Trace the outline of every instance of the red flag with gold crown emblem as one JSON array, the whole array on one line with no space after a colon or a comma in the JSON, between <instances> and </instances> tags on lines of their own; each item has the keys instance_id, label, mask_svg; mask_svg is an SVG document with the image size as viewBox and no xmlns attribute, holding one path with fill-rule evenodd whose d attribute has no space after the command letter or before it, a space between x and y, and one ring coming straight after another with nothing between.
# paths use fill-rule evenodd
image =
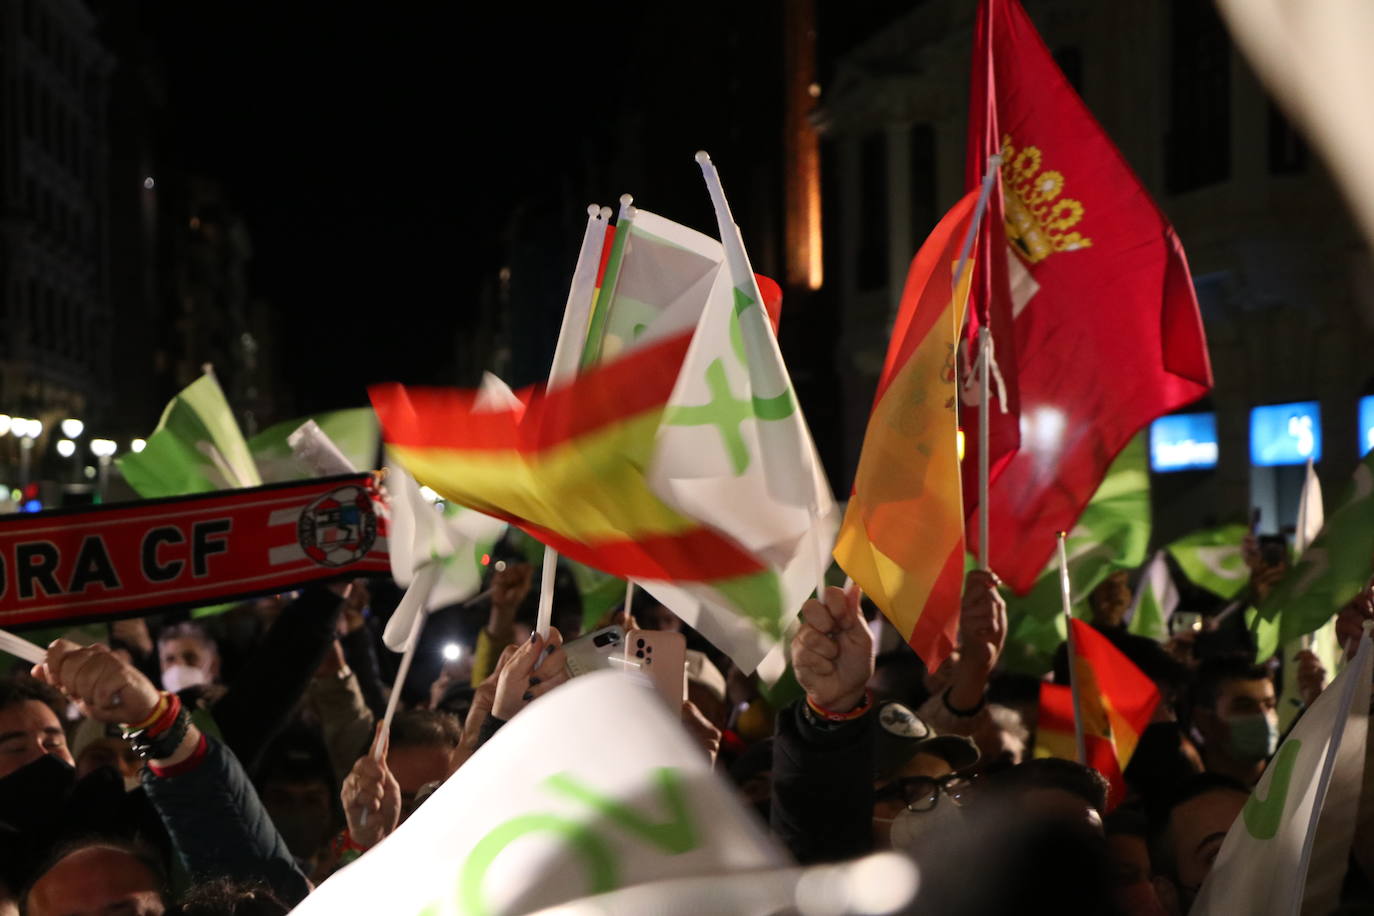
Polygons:
<instances>
[{"instance_id":1,"label":"red flag with gold crown emblem","mask_svg":"<svg viewBox=\"0 0 1374 916\"><path fill-rule=\"evenodd\" d=\"M975 33L966 185L976 188L993 153L1002 153L1001 188L984 222L972 292L969 334L990 323L1004 396L991 402L990 566L1020 593L1029 589L1053 552L1056 531L1071 530L1117 454L1145 424L1204 395L1213 383L1202 324L1182 247L1175 233L1121 155L1068 82L1017 0L980 0ZM961 425L969 434L967 455L977 456L977 397L966 387ZM965 512L973 523L977 505L976 460L964 461ZM969 524L970 549L976 550L976 524Z\"/></svg>"}]
</instances>

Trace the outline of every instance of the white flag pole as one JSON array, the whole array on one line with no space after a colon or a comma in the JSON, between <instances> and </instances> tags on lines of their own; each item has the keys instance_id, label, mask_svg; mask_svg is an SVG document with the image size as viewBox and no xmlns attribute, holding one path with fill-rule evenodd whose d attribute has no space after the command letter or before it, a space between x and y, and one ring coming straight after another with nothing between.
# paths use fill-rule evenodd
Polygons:
<instances>
[{"instance_id":1,"label":"white flag pole","mask_svg":"<svg viewBox=\"0 0 1374 916\"><path fill-rule=\"evenodd\" d=\"M419 569L396 611L399 615L407 602L415 604L413 621L404 653L401 659L382 722L382 734L388 734L398 705L401 693L420 639L420 635L428 615L425 609L434 588L438 581L442 567L439 562L428 562ZM379 762L381 758L381 744L375 750Z\"/></svg>"},{"instance_id":2,"label":"white flag pole","mask_svg":"<svg viewBox=\"0 0 1374 916\"><path fill-rule=\"evenodd\" d=\"M46 652L43 648L16 635L0 629L0 650L8 653L35 665L44 663L46 657Z\"/></svg>"},{"instance_id":3,"label":"white flag pole","mask_svg":"<svg viewBox=\"0 0 1374 916\"><path fill-rule=\"evenodd\" d=\"M1077 761L1086 765L1087 761L1080 696L1080 689L1076 669L1077 649L1073 625L1071 589L1067 564L1066 537L1064 531L1058 534L1058 547L1061 593L1068 637L1068 657L1071 693L1074 713L1075 741Z\"/></svg>"},{"instance_id":4,"label":"white flag pole","mask_svg":"<svg viewBox=\"0 0 1374 916\"><path fill-rule=\"evenodd\" d=\"M593 204L587 207L588 219L568 297L548 381L551 387L577 375L592 313L592 301L610 210ZM558 552L545 544L536 626L536 631L542 640L547 637L551 621L554 586L558 557ZM622 217L630 204L629 194L622 197Z\"/></svg>"},{"instance_id":5,"label":"white flag pole","mask_svg":"<svg viewBox=\"0 0 1374 916\"><path fill-rule=\"evenodd\" d=\"M990 455L988 439L991 372L993 357L991 331L985 322L979 333L978 353L976 359L979 381L979 419L978 494L979 538L978 565L985 571L990 569L988 553L988 498ZM1002 162L1001 154L993 154L989 158L972 221L965 235L953 277L952 291L957 295Z\"/></svg>"},{"instance_id":6,"label":"white flag pole","mask_svg":"<svg viewBox=\"0 0 1374 916\"><path fill-rule=\"evenodd\" d=\"M990 405L990 369L992 354L992 342L990 330L986 324L979 329L979 443L978 466L978 530L979 534L978 553L978 564L982 570L989 571L989 529L990 423L989 411Z\"/></svg>"}]
</instances>

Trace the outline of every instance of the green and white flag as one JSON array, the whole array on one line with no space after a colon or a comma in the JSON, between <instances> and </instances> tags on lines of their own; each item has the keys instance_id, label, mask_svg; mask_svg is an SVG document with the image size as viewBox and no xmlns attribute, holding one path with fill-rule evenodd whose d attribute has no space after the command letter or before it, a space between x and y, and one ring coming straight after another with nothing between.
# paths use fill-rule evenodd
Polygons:
<instances>
[{"instance_id":1,"label":"green and white flag","mask_svg":"<svg viewBox=\"0 0 1374 916\"><path fill-rule=\"evenodd\" d=\"M1169 621L1181 600L1169 568L1165 552L1161 550L1155 553L1143 574L1135 595L1127 630L1134 634L1149 637L1162 642L1169 638Z\"/></svg>"},{"instance_id":2,"label":"green and white flag","mask_svg":"<svg viewBox=\"0 0 1374 916\"><path fill-rule=\"evenodd\" d=\"M416 594L410 601L403 600L389 619L383 635L384 643L394 651L403 653L415 622L414 616L464 601L478 594L486 568L482 561L506 531L508 523L462 507L435 507L421 492L413 478L398 465L386 469L390 511L388 541L393 579L409 593L412 588L422 588L419 572L425 565L439 565L438 577L427 595Z\"/></svg>"},{"instance_id":3,"label":"green and white flag","mask_svg":"<svg viewBox=\"0 0 1374 916\"><path fill-rule=\"evenodd\" d=\"M1374 677L1374 645L1366 634L1353 661L1302 716L1270 762L1245 807L1225 837L1214 864L1190 913L1196 916L1245 913L1286 914L1328 914L1338 903L1352 844L1365 764L1371 682Z\"/></svg>"},{"instance_id":4,"label":"green and white flag","mask_svg":"<svg viewBox=\"0 0 1374 916\"><path fill-rule=\"evenodd\" d=\"M1280 641L1286 642L1313 632L1323 625L1367 584L1374 564L1374 451L1357 466L1351 482L1335 511L1327 517L1320 533L1294 566L1258 609L1258 619L1272 623L1278 620Z\"/></svg>"},{"instance_id":5,"label":"green and white flag","mask_svg":"<svg viewBox=\"0 0 1374 916\"><path fill-rule=\"evenodd\" d=\"M1166 547L1190 582L1228 600L1236 597L1248 582L1249 574L1242 552L1242 543L1248 531L1246 526L1237 524L1204 529L1174 541Z\"/></svg>"},{"instance_id":6,"label":"green and white flag","mask_svg":"<svg viewBox=\"0 0 1374 916\"><path fill-rule=\"evenodd\" d=\"M276 424L248 440L248 446L264 482L275 483L318 476L298 461L288 440L306 421L313 420L356 469L365 470L375 468L380 440L380 428L374 412L370 407L325 412Z\"/></svg>"},{"instance_id":7,"label":"green and white flag","mask_svg":"<svg viewBox=\"0 0 1374 916\"><path fill-rule=\"evenodd\" d=\"M1144 435L1134 436L1110 466L1100 486L1067 536L1066 549L1075 617L1089 618L1088 598L1093 589L1115 571L1133 569L1145 560L1151 530L1148 455ZM1049 670L1057 647L1066 637L1057 558L1051 560L1026 596L1007 595L1009 629L1005 656L1008 667L1018 672L1039 674Z\"/></svg>"},{"instance_id":8,"label":"green and white flag","mask_svg":"<svg viewBox=\"0 0 1374 916\"><path fill-rule=\"evenodd\" d=\"M781 648L788 625L828 568L837 520L833 499L795 396L744 247L719 186L708 181L723 242L646 211L624 206L583 354L584 367L674 334L693 331L693 338L656 435L647 474L652 491L671 508L730 537L767 567L763 572L707 582L637 580L637 584L721 649L747 674L771 657L759 674L770 680L782 672Z\"/></svg>"},{"instance_id":9,"label":"green and white flag","mask_svg":"<svg viewBox=\"0 0 1374 916\"><path fill-rule=\"evenodd\" d=\"M766 572L725 583L694 584L640 583L651 593L727 652L747 673L782 644L786 628L828 569L838 520L835 504L804 417L799 406L743 242L709 158L697 154L714 204L725 263L711 289L656 438L647 478L658 497L675 509L729 535L768 567ZM761 674L768 680L780 673L782 665L771 662Z\"/></svg>"},{"instance_id":10,"label":"green and white flag","mask_svg":"<svg viewBox=\"0 0 1374 916\"><path fill-rule=\"evenodd\" d=\"M645 210L631 207L627 196L620 213L601 288L596 297L582 356L583 369L616 357L626 351L694 328L722 270L725 256L718 241Z\"/></svg>"},{"instance_id":11,"label":"green and white flag","mask_svg":"<svg viewBox=\"0 0 1374 916\"><path fill-rule=\"evenodd\" d=\"M1309 636L1303 636L1285 643L1283 649L1283 683L1279 703L1280 728L1286 730L1303 706L1295 674L1297 668L1292 659L1301 651L1312 650L1327 672L1333 674L1338 671L1343 654L1335 632L1335 616L1334 611L1330 619ZM1324 510L1320 482L1315 472L1313 460L1308 458L1304 486L1301 492L1293 547L1295 558L1299 558L1315 540L1324 525Z\"/></svg>"},{"instance_id":12,"label":"green and white flag","mask_svg":"<svg viewBox=\"0 0 1374 916\"><path fill-rule=\"evenodd\" d=\"M631 682L620 672L600 672L577 678L540 699L506 725L389 837L325 882L293 911L296 916L334 916L357 913L426 916L496 916L529 912L590 896L667 879L712 878L786 866L786 857L727 786L655 692ZM736 912L727 901L717 903L714 912Z\"/></svg>"},{"instance_id":13,"label":"green and white flag","mask_svg":"<svg viewBox=\"0 0 1374 916\"><path fill-rule=\"evenodd\" d=\"M209 371L181 392L166 406L155 432L148 436L143 452L122 455L116 462L126 482L143 498L153 498L258 486L263 483L250 451L215 376Z\"/></svg>"}]
</instances>

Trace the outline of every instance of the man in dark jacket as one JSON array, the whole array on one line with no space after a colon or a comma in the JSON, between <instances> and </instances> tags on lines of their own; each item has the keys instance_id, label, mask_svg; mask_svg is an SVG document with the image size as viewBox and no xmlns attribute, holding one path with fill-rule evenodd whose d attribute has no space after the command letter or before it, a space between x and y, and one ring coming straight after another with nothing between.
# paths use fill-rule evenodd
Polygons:
<instances>
[{"instance_id":1,"label":"man in dark jacket","mask_svg":"<svg viewBox=\"0 0 1374 916\"><path fill-rule=\"evenodd\" d=\"M136 751L149 762L143 776L143 789L161 818L178 856L193 879L215 876L265 880L279 897L294 905L310 890L238 761L224 745L199 731L176 696L158 690L143 674L99 644L84 648L62 639L50 645L46 661L35 668L33 674L81 704L94 720L122 724ZM85 894L86 903L108 893L116 903L129 890L118 883L118 858L132 854L116 846L88 847L74 854L112 866L83 873L109 875L108 886L43 880L55 869L72 867L66 856L53 862L33 883L30 895L41 892L46 905L62 913L64 887ZM150 886L135 889L145 896L156 890ZM147 913L161 912L149 903Z\"/></svg>"},{"instance_id":2,"label":"man in dark jacket","mask_svg":"<svg viewBox=\"0 0 1374 916\"><path fill-rule=\"evenodd\" d=\"M780 712L773 749L773 792L770 810L771 827L801 863L842 860L870 852L876 844L907 843L938 819L943 823L958 805L955 772L972 765L978 757L975 745L965 737L935 734L926 722L899 703L875 704L867 683L874 672L873 638L859 608L857 592L847 598L839 588L829 588L823 601L809 600L802 608L803 623L792 643L793 667L807 698ZM970 580L970 592L980 584ZM995 594L990 578L987 592Z\"/></svg>"}]
</instances>

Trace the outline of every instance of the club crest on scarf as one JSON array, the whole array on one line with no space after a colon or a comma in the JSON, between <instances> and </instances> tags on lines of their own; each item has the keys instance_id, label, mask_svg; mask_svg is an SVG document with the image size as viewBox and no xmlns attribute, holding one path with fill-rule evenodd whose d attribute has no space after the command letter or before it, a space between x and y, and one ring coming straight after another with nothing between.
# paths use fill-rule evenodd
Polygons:
<instances>
[{"instance_id":1,"label":"club crest on scarf","mask_svg":"<svg viewBox=\"0 0 1374 916\"><path fill-rule=\"evenodd\" d=\"M322 566L337 567L353 563L368 552L376 540L377 520L371 498L362 487L351 485L338 488L314 500L301 515L297 529L300 546L311 559Z\"/></svg>"}]
</instances>

